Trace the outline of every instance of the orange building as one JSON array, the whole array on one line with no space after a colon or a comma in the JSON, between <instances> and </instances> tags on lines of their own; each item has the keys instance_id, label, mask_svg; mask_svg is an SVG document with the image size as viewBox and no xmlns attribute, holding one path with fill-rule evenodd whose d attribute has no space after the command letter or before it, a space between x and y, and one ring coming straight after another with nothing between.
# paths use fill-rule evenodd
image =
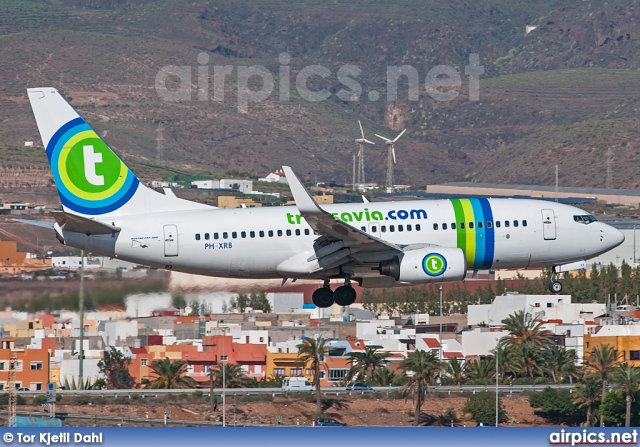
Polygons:
<instances>
[{"instance_id":1,"label":"orange building","mask_svg":"<svg viewBox=\"0 0 640 447\"><path fill-rule=\"evenodd\" d=\"M16 387L25 387L31 390L45 390L47 383L51 380L50 375L50 361L51 347L43 343L43 347L39 349L33 349L15 350L13 339L0 339L0 389L6 390L9 378L9 369L11 352L14 350L17 356L16 373Z\"/></svg>"},{"instance_id":2,"label":"orange building","mask_svg":"<svg viewBox=\"0 0 640 447\"><path fill-rule=\"evenodd\" d=\"M321 365L320 378L320 384L322 387L331 386L338 386L346 382L346 377L351 367L350 358L346 355L349 353L364 351L365 346L365 342L361 340L333 340L327 346L327 352ZM301 363L297 353L287 352L268 352L266 372L267 377L276 376L305 376L308 380L313 381L313 371L309 366Z\"/></svg>"},{"instance_id":3,"label":"orange building","mask_svg":"<svg viewBox=\"0 0 640 447\"><path fill-rule=\"evenodd\" d=\"M13 241L0 241L0 274L8 274L12 275L21 273L23 271L33 271L51 268L51 258L39 258L25 252L19 252L17 248L17 242Z\"/></svg>"},{"instance_id":4,"label":"orange building","mask_svg":"<svg viewBox=\"0 0 640 447\"><path fill-rule=\"evenodd\" d=\"M598 327L595 334L585 334L584 339L584 349L585 361L587 360L590 352L596 347L604 345L609 345L618 351L620 362L628 362L631 366L640 367L640 331L640 327L633 327L636 325L629 325L627 326L606 326Z\"/></svg>"},{"instance_id":5,"label":"orange building","mask_svg":"<svg viewBox=\"0 0 640 447\"><path fill-rule=\"evenodd\" d=\"M265 377L267 348L265 344L248 344L233 343L233 336L206 336L202 338L203 351L189 354L183 358L188 362L189 368L189 376L199 382L204 382L208 381L208 373L210 368L214 368L221 363L225 362L237 364L243 369L248 376L259 380Z\"/></svg>"}]
</instances>

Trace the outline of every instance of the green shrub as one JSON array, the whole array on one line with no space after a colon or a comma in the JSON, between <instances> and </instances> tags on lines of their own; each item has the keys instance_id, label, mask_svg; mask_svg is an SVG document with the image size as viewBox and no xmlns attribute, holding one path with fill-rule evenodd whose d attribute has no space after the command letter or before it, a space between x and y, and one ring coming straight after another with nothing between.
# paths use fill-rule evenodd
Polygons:
<instances>
[{"instance_id":1,"label":"green shrub","mask_svg":"<svg viewBox=\"0 0 640 447\"><path fill-rule=\"evenodd\" d=\"M196 398L200 398L202 397L204 393L200 390L195 390L192 394L192 396Z\"/></svg>"},{"instance_id":2,"label":"green shrub","mask_svg":"<svg viewBox=\"0 0 640 447\"><path fill-rule=\"evenodd\" d=\"M495 392L479 392L470 396L465 404L463 411L472 415L473 419L478 422L486 422L495 421ZM501 400L500 398L498 403L499 411L499 422L507 422L507 417Z\"/></svg>"},{"instance_id":3,"label":"green shrub","mask_svg":"<svg viewBox=\"0 0 640 447\"><path fill-rule=\"evenodd\" d=\"M541 392L534 392L529 395L529 401L531 406L536 409L535 414L542 417L552 424L557 425L565 425L576 426L585 421L586 415L586 411L577 407L573 402L570 390L562 389L556 389L548 387Z\"/></svg>"}]
</instances>

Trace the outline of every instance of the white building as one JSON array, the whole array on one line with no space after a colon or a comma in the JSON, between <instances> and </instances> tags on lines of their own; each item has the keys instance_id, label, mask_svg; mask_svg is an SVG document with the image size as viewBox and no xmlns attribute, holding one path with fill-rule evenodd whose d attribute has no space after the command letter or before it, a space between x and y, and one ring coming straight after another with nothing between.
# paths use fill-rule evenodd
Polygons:
<instances>
[{"instance_id":1,"label":"white building","mask_svg":"<svg viewBox=\"0 0 640 447\"><path fill-rule=\"evenodd\" d=\"M105 322L104 328L103 338L107 346L116 346L119 340L125 341L127 337L131 337L138 338L138 325L137 320L132 320L130 321L109 321Z\"/></svg>"},{"instance_id":2,"label":"white building","mask_svg":"<svg viewBox=\"0 0 640 447\"><path fill-rule=\"evenodd\" d=\"M249 180L233 179L220 179L220 189L231 189L236 190L245 194L252 193L253 189L253 181Z\"/></svg>"},{"instance_id":3,"label":"white building","mask_svg":"<svg viewBox=\"0 0 640 447\"><path fill-rule=\"evenodd\" d=\"M277 170L267 175L266 177L257 179L260 181L273 183L277 182L282 183L288 183L285 175L283 171L281 170Z\"/></svg>"},{"instance_id":4,"label":"white building","mask_svg":"<svg viewBox=\"0 0 640 447\"><path fill-rule=\"evenodd\" d=\"M473 330L462 332L462 351L465 357L484 356L490 355L491 351L497 346L499 340L504 336L508 336L508 332L502 331L500 329L483 327L481 328L476 328Z\"/></svg>"},{"instance_id":5,"label":"white building","mask_svg":"<svg viewBox=\"0 0 640 447\"><path fill-rule=\"evenodd\" d=\"M468 325L474 326L478 325L497 326L502 326L502 320L518 311L523 311L529 318L558 323L583 323L588 320L593 321L595 317L605 313L606 304L592 303L571 303L571 295L523 295L510 292L506 295L497 296L491 304L475 305L468 305Z\"/></svg>"},{"instance_id":6,"label":"white building","mask_svg":"<svg viewBox=\"0 0 640 447\"><path fill-rule=\"evenodd\" d=\"M209 180L199 180L193 181L192 180L191 185L196 187L198 189L216 189L220 188L220 181L211 179Z\"/></svg>"},{"instance_id":7,"label":"white building","mask_svg":"<svg viewBox=\"0 0 640 447\"><path fill-rule=\"evenodd\" d=\"M301 292L279 292L277 293L267 293L266 297L269 302L272 312L276 313L280 312L284 313L289 312L294 312L299 309L302 309L304 304L304 294Z\"/></svg>"}]
</instances>

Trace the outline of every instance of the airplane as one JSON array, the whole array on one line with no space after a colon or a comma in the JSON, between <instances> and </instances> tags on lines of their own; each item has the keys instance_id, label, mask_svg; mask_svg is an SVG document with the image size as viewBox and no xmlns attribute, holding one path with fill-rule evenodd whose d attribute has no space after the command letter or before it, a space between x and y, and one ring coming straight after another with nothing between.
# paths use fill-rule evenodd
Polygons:
<instances>
[{"instance_id":1,"label":"airplane","mask_svg":"<svg viewBox=\"0 0 640 447\"><path fill-rule=\"evenodd\" d=\"M318 280L324 282L313 294L313 302L317 307L348 306L356 301L353 281L366 288L392 287L465 280L468 271L553 267L555 274L549 288L558 294L563 287L558 278L559 272L584 268L586 260L599 255L621 244L625 237L620 231L597 220L585 210L563 204L535 199L475 198L334 204L319 206L289 166L283 167L296 205L258 208L220 209L178 198L167 189L164 194L145 186L54 87L27 89L33 112L53 174L63 211L54 213L56 238L64 244L99 254L157 268L218 277L300 279ZM344 283L332 291L330 279L344 279Z\"/></svg>"}]
</instances>

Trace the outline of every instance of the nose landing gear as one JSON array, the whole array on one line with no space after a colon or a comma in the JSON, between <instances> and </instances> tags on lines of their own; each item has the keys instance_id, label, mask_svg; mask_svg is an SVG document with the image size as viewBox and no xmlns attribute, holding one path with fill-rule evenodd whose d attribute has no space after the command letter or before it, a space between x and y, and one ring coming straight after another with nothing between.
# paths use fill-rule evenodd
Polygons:
<instances>
[{"instance_id":1,"label":"nose landing gear","mask_svg":"<svg viewBox=\"0 0 640 447\"><path fill-rule=\"evenodd\" d=\"M551 276L551 281L548 286L550 292L556 294L561 292L562 290L562 284L559 280L559 274L555 273L557 267L553 267L554 273L552 277Z\"/></svg>"}]
</instances>

